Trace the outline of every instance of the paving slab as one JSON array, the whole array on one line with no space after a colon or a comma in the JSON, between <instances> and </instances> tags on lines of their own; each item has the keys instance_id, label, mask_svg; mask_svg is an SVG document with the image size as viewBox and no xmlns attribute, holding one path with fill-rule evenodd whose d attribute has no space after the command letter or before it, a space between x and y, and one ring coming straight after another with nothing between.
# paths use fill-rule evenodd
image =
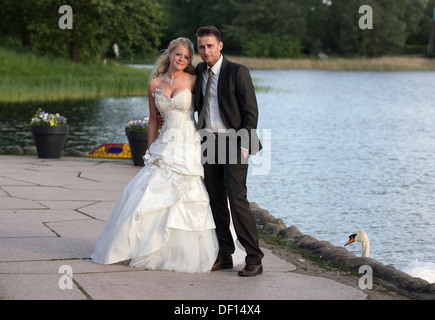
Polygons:
<instances>
[{"instance_id":1,"label":"paving slab","mask_svg":"<svg viewBox=\"0 0 435 320\"><path fill-rule=\"evenodd\" d=\"M238 277L237 272L243 265L230 270L200 274L192 274L132 268L125 264L97 265L90 260L96 240L125 186L143 168L133 166L131 159L72 158L50 159L40 159L35 156L0 156L0 300L29 300L38 299L61 300L84 300L88 299L103 300L193 300L224 300L228 301L241 300L361 300L367 297L362 291L322 277L305 276L295 273L296 267L274 255L265 248L264 272L261 276L249 278Z\"/></svg>"}]
</instances>

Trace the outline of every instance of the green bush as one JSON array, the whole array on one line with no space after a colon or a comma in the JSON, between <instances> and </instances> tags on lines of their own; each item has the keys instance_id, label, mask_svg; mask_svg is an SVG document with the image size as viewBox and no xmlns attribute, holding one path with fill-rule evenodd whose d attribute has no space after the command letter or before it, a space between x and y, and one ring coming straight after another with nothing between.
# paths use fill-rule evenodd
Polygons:
<instances>
[{"instance_id":1,"label":"green bush","mask_svg":"<svg viewBox=\"0 0 435 320\"><path fill-rule=\"evenodd\" d=\"M282 58L294 58L299 57L301 49L301 44L299 39L287 35L283 36L280 36L264 34L256 34L254 37L247 41L242 44L242 54L249 57L259 57Z\"/></svg>"}]
</instances>

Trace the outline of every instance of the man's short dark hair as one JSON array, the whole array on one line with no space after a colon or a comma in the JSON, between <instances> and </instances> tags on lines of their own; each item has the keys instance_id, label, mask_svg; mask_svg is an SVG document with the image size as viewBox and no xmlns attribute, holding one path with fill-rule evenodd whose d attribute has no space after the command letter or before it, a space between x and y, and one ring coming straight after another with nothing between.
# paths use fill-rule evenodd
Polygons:
<instances>
[{"instance_id":1,"label":"man's short dark hair","mask_svg":"<svg viewBox=\"0 0 435 320\"><path fill-rule=\"evenodd\" d=\"M196 35L197 38L200 37L212 35L216 37L220 43L221 39L221 34L219 30L214 26L210 25L211 26L205 26L201 27L197 30Z\"/></svg>"}]
</instances>

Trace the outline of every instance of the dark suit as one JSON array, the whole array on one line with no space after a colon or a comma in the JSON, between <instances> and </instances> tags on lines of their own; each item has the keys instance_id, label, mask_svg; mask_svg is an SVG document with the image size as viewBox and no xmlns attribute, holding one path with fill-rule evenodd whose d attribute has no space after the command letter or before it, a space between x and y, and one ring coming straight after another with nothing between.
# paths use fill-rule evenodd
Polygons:
<instances>
[{"instance_id":1,"label":"dark suit","mask_svg":"<svg viewBox=\"0 0 435 320\"><path fill-rule=\"evenodd\" d=\"M249 153L255 155L262 147L260 142L256 133L258 116L258 110L254 87L248 69L244 66L230 61L223 56L222 65L218 82L218 100L221 118L223 122L228 129L232 128L243 133L245 128L249 135L243 146ZM203 71L208 67L204 62L197 65L197 78L195 92L195 106L196 110L200 115L203 104L203 96L201 93Z\"/></svg>"},{"instance_id":2,"label":"dark suit","mask_svg":"<svg viewBox=\"0 0 435 320\"><path fill-rule=\"evenodd\" d=\"M260 264L263 254L258 244L258 238L256 224L247 199L247 192L246 181L248 169L247 161L240 160L240 147L247 149L250 154L254 154L262 148L256 132L258 115L258 108L253 84L248 70L245 66L234 63L223 57L218 83L217 91L220 116L227 129L235 129L231 132L237 132L237 163L228 162L229 150L231 143L227 142L226 147L227 161L218 163L219 154L218 143L215 143L215 161L204 163L205 182L210 198L210 202L216 226L216 230L220 246L219 255L227 255L234 253L234 243L229 229L230 219L230 213L228 207L229 200L233 222L239 242L243 245L247 253L246 264ZM203 106L203 96L202 91L203 73L207 66L204 62L197 65L197 77L195 91L195 108L200 116ZM200 129L204 124L203 119L199 116ZM208 152L203 149L203 156Z\"/></svg>"}]
</instances>

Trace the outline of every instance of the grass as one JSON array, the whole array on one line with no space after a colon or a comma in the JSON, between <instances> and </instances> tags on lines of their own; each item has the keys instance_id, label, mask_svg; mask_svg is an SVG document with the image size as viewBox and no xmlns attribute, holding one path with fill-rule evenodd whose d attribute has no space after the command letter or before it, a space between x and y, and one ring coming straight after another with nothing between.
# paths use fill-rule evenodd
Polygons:
<instances>
[{"instance_id":1,"label":"grass","mask_svg":"<svg viewBox=\"0 0 435 320\"><path fill-rule=\"evenodd\" d=\"M92 99L102 97L129 96L146 96L150 69L135 69L122 64L116 66L114 62L109 60L108 65L98 64L79 64L61 58L49 56L42 56L29 52L18 51L0 47L0 102L56 101L70 99ZM321 60L316 58L294 59L276 59L227 56L232 60L243 64L252 69L310 69L333 70L380 71L427 70L435 70L435 59L403 56L399 57L365 58L330 58L326 60ZM198 63L202 61L197 54L193 62ZM255 85L261 90L268 90L267 86Z\"/></svg>"},{"instance_id":2,"label":"grass","mask_svg":"<svg viewBox=\"0 0 435 320\"><path fill-rule=\"evenodd\" d=\"M345 266L340 265L326 261L312 255L296 246L289 243L284 239L265 232L259 229L257 229L260 238L262 239L268 244L279 247L284 248L295 253L297 253L321 267L325 269L338 269L343 271L347 273L347 274L351 274L351 272L349 268ZM355 275L358 273L352 273Z\"/></svg>"},{"instance_id":3,"label":"grass","mask_svg":"<svg viewBox=\"0 0 435 320\"><path fill-rule=\"evenodd\" d=\"M150 71L146 69L136 69L123 65L116 66L112 61L105 65L91 65L79 64L60 58L45 56L41 56L31 53L24 53L0 48L0 102L48 101L55 101L65 99L87 99L110 96L129 96L146 95Z\"/></svg>"}]
</instances>

